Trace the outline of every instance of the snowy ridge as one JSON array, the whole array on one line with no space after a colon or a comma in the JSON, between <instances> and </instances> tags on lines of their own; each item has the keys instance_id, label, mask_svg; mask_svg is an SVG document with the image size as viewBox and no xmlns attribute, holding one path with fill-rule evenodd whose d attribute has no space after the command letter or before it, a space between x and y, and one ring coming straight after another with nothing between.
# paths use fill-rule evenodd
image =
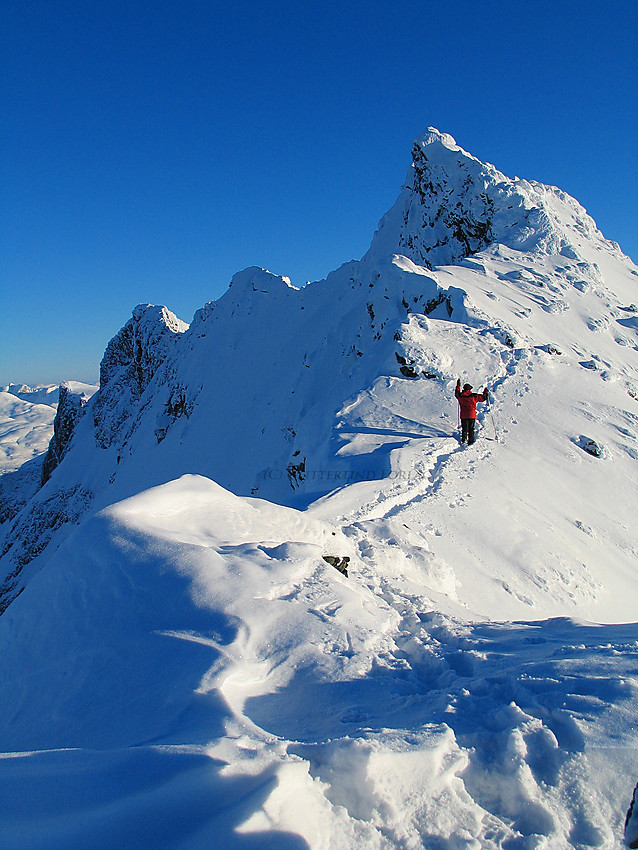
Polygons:
<instances>
[{"instance_id":1,"label":"snowy ridge","mask_svg":"<svg viewBox=\"0 0 638 850\"><path fill-rule=\"evenodd\" d=\"M58 385L47 385L34 387L23 384L10 384L0 388L0 392L10 394L24 401L28 401L32 404L44 404L53 406L57 404L58 394Z\"/></svg>"},{"instance_id":2,"label":"snowy ridge","mask_svg":"<svg viewBox=\"0 0 638 850\"><path fill-rule=\"evenodd\" d=\"M301 289L261 268L235 274L227 294L198 311L189 327L164 308L141 304L106 349L98 394L77 407L50 478L2 528L1 636L3 680L14 684L0 691L1 836L15 847L204 847L214 840L227 846L549 848L620 847L635 776L638 641L634 619L638 595L635 473L638 456L638 320L635 265L600 234L579 203L555 188L507 177L463 151L450 137L432 130L416 141L409 178L364 257ZM488 382L491 401L479 408L479 440L461 450L453 390L458 375L479 389ZM79 771L91 777L91 792L80 802L73 785ZM349 559L347 579L324 558Z\"/></svg>"}]
</instances>

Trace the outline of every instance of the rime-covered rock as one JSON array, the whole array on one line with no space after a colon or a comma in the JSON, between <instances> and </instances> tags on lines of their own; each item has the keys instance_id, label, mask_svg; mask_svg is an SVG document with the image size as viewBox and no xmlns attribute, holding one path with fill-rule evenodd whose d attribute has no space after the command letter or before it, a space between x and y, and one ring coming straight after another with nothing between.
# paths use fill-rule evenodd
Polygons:
<instances>
[{"instance_id":1,"label":"rime-covered rock","mask_svg":"<svg viewBox=\"0 0 638 850\"><path fill-rule=\"evenodd\" d=\"M533 251L546 254L559 253L570 259L578 258L577 243L579 238L604 241L593 220L578 202L559 189L532 181L508 178L492 165L482 162L462 149L450 135L430 128L413 143L411 164L405 184L395 204L383 218L368 253L379 257L393 252L403 254L416 263L430 268L457 263L495 242L522 251Z\"/></svg>"}]
</instances>

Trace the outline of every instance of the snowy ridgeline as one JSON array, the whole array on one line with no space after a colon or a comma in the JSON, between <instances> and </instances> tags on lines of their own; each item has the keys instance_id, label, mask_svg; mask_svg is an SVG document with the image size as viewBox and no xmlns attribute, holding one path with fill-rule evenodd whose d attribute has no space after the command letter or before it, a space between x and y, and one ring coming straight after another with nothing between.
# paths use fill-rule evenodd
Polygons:
<instances>
[{"instance_id":1,"label":"snowy ridgeline","mask_svg":"<svg viewBox=\"0 0 638 850\"><path fill-rule=\"evenodd\" d=\"M18 848L60 847L507 848L620 847L637 774L635 716L638 676L636 493L638 366L637 270L573 199L553 187L507 178L432 129L415 143L409 178L362 259L301 290L259 268L238 273L225 296L200 310L189 327L163 307L140 306L106 349L97 394L61 394L53 436L33 490L24 490L19 471L3 476L3 497L14 488L3 526L0 635L0 723L0 844ZM490 404L479 405L478 442L460 449L453 388L458 376L478 389L490 385ZM635 813L627 820L627 842L635 840Z\"/></svg>"}]
</instances>

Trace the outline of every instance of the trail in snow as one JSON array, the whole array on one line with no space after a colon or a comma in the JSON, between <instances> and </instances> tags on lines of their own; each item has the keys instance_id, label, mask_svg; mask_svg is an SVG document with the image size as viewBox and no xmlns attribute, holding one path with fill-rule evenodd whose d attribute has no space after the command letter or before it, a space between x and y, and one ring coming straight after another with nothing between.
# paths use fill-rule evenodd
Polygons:
<instances>
[{"instance_id":1,"label":"trail in snow","mask_svg":"<svg viewBox=\"0 0 638 850\"><path fill-rule=\"evenodd\" d=\"M634 626L594 626L567 618L529 622L476 622L445 612L445 593L426 592L417 542L401 561L389 557L385 568L377 563L381 537L366 549L364 520L347 528L345 534L312 516L261 501L241 499L202 478L189 476L126 501L84 525L0 620L0 674L13 676L13 687L2 694L1 836L11 848L132 847L159 842L171 847L202 847L222 836L226 846L346 848L438 847L505 848L618 846L636 753L634 705L638 689L638 643ZM351 556L351 579L346 579L321 559L327 551ZM87 779L79 797L77 773Z\"/></svg>"}]
</instances>

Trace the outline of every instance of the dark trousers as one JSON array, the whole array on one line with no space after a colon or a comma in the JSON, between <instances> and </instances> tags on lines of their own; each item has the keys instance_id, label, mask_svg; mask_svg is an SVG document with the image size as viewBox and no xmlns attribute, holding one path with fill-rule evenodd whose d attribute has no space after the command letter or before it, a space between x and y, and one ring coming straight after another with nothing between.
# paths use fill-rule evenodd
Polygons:
<instances>
[{"instance_id":1,"label":"dark trousers","mask_svg":"<svg viewBox=\"0 0 638 850\"><path fill-rule=\"evenodd\" d=\"M475 437L475 419L461 419L462 430L461 437L461 442L469 445L473 444Z\"/></svg>"}]
</instances>

